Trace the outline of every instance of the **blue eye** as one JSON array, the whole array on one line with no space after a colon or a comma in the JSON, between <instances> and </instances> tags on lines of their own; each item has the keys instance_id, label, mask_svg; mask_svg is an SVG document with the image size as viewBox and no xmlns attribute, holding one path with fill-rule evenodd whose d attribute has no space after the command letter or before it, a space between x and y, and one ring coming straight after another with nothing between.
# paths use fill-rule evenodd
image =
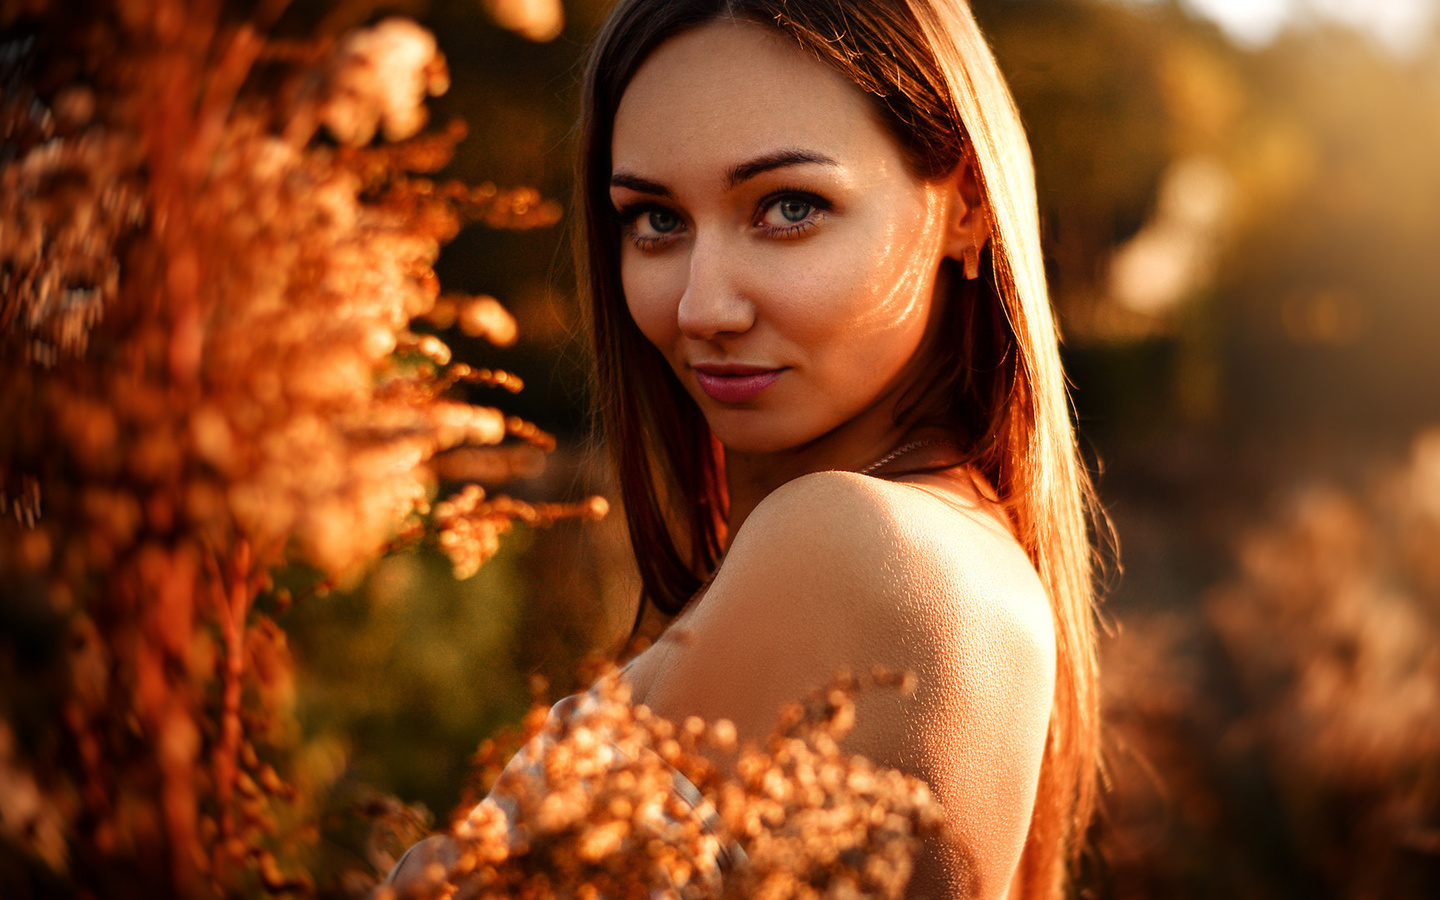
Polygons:
<instances>
[{"instance_id":1,"label":"blue eye","mask_svg":"<svg viewBox=\"0 0 1440 900\"><path fill-rule=\"evenodd\" d=\"M642 250L659 249L685 233L687 226L681 215L675 210L662 206L646 203L616 210L616 220L625 236L633 245Z\"/></svg>"},{"instance_id":2,"label":"blue eye","mask_svg":"<svg viewBox=\"0 0 1440 900\"><path fill-rule=\"evenodd\" d=\"M763 201L756 223L764 231L774 237L786 238L800 236L818 225L831 207L828 202L812 193L792 190L786 190L772 195Z\"/></svg>"},{"instance_id":3,"label":"blue eye","mask_svg":"<svg viewBox=\"0 0 1440 900\"><path fill-rule=\"evenodd\" d=\"M811 204L801 199L795 198L781 200L777 206L781 216L786 220L792 223L800 222L809 216L812 210Z\"/></svg>"},{"instance_id":4,"label":"blue eye","mask_svg":"<svg viewBox=\"0 0 1440 900\"><path fill-rule=\"evenodd\" d=\"M656 233L667 234L679 227L679 218L672 211L661 209L655 209L648 212L648 224Z\"/></svg>"}]
</instances>

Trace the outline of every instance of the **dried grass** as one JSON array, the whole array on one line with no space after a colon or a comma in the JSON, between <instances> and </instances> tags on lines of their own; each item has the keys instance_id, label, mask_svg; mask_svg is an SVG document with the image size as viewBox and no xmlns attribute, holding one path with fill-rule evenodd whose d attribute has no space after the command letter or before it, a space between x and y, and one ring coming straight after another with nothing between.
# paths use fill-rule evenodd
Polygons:
<instances>
[{"instance_id":1,"label":"dried grass","mask_svg":"<svg viewBox=\"0 0 1440 900\"><path fill-rule=\"evenodd\" d=\"M1317 482L1292 494L1275 517L1239 536L1236 575L1209 593L1201 609L1129 621L1107 649L1105 673L1113 752L1110 810L1099 847L1107 865L1101 896L1212 895L1237 892L1250 897L1295 890L1337 897L1430 897L1440 888L1440 506L1440 432L1428 431L1415 439L1410 459L1355 488Z\"/></svg>"},{"instance_id":2,"label":"dried grass","mask_svg":"<svg viewBox=\"0 0 1440 900\"><path fill-rule=\"evenodd\" d=\"M0 418L0 576L8 591L0 668L8 687L0 703L0 874L9 885L62 884L112 897L154 892L198 896L307 891L303 849L314 837L315 800L287 784L282 770L295 745L293 665L272 613L290 601L270 580L278 565L310 567L320 590L399 545L432 536L463 577L479 567L511 522L603 515L603 503L533 505L486 495L477 483L432 508L438 471L495 484L533 470L554 441L525 421L449 398L459 381L518 389L514 376L454 363L430 316L503 344L514 340L514 323L493 297L441 297L432 265L466 220L515 229L554 223L559 210L532 191L434 182L464 127L423 134L426 96L444 89L449 77L433 38L416 24L392 18L334 41L282 42L266 38L267 3L249 20L218 3L133 0L74 17L60 4L26 3L0 55Z\"/></svg>"},{"instance_id":3,"label":"dried grass","mask_svg":"<svg viewBox=\"0 0 1440 900\"><path fill-rule=\"evenodd\" d=\"M805 703L786 709L765 747L737 747L734 726L723 720L711 724L694 717L677 724L655 717L646 707L631 705L627 685L618 678L604 678L590 693L560 704L547 716L543 705L531 712L529 744L502 772L494 747L480 768L495 778L491 800L481 803L453 823L445 850L432 854L424 877L377 892L376 899L445 897L610 898L896 898L903 896L920 843L943 832L943 811L922 782L841 751L839 742L853 725L855 693L864 689L912 689L912 678L879 671L864 678L839 677ZM697 788L703 800L695 807L674 790L676 772Z\"/></svg>"}]
</instances>

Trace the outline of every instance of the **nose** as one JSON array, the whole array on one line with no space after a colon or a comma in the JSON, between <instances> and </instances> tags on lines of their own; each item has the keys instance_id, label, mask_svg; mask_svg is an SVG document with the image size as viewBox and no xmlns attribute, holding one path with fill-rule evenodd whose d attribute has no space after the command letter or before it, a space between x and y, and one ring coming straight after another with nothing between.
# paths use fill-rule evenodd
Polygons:
<instances>
[{"instance_id":1,"label":"nose","mask_svg":"<svg viewBox=\"0 0 1440 900\"><path fill-rule=\"evenodd\" d=\"M737 258L733 250L727 251L721 242L696 240L689 261L688 279L678 307L678 325L684 336L699 340L708 340L727 334L744 333L755 323L755 307L737 284Z\"/></svg>"}]
</instances>

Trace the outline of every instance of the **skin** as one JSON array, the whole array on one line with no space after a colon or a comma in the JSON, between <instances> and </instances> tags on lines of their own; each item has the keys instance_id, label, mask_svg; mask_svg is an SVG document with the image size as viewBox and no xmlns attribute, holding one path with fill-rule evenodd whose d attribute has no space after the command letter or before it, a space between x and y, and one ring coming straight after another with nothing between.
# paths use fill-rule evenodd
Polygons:
<instances>
[{"instance_id":1,"label":"skin","mask_svg":"<svg viewBox=\"0 0 1440 900\"><path fill-rule=\"evenodd\" d=\"M864 695L846 748L925 780L947 811L953 837L926 847L909 891L914 897L1010 896L1030 819L1053 693L1055 653L1048 599L1005 516L963 468L885 480L853 474L904 442L926 436L897 421L896 404L925 367L944 291L941 263L989 237L969 167L938 183L917 181L858 89L775 33L755 24L729 21L702 26L665 42L640 68L623 96L614 124L612 196L627 235L621 269L627 302L639 328L666 358L723 445L730 496L730 547L714 583L670 628L685 639L661 639L624 670L639 701L675 721L690 715L734 721L741 741L762 741L783 705L812 693L839 670L866 671L876 665L916 672L919 687L912 697ZM717 400L705 391L705 376L729 365L776 376L760 394L740 402Z\"/></svg>"}]
</instances>

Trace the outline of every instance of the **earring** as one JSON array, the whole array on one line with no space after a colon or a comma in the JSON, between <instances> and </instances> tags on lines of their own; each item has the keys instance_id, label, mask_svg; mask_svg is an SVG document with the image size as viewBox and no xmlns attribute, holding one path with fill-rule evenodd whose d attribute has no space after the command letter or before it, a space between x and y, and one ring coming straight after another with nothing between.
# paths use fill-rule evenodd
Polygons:
<instances>
[{"instance_id":1,"label":"earring","mask_svg":"<svg viewBox=\"0 0 1440 900\"><path fill-rule=\"evenodd\" d=\"M973 244L965 248L962 254L962 260L964 273L967 280L976 280L980 273L980 258L982 250L982 246L978 244Z\"/></svg>"}]
</instances>

